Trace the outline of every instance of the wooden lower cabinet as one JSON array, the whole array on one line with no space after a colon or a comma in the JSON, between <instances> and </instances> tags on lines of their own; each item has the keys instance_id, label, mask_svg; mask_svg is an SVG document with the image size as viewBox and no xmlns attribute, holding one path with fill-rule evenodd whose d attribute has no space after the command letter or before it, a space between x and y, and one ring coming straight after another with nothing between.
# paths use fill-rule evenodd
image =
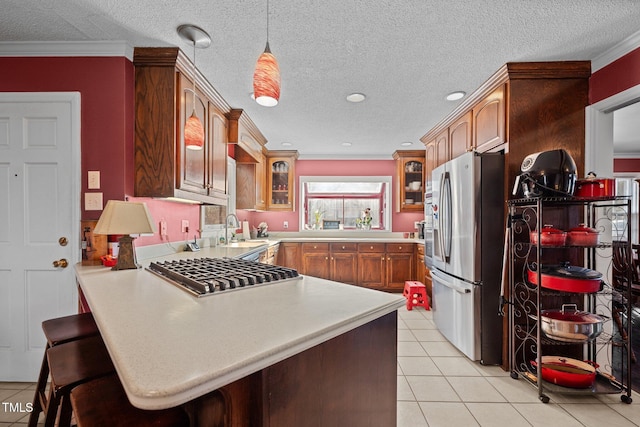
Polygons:
<instances>
[{"instance_id":1,"label":"wooden lower cabinet","mask_svg":"<svg viewBox=\"0 0 640 427\"><path fill-rule=\"evenodd\" d=\"M402 292L404 288L405 281L415 279L415 243L409 243L394 244L386 243L386 277L385 290Z\"/></svg>"},{"instance_id":2,"label":"wooden lower cabinet","mask_svg":"<svg viewBox=\"0 0 640 427\"><path fill-rule=\"evenodd\" d=\"M299 427L324 426L383 427L396 425L397 390L397 313L393 312L245 377L184 405L191 418L191 426L235 427L248 426L295 426Z\"/></svg>"},{"instance_id":3,"label":"wooden lower cabinet","mask_svg":"<svg viewBox=\"0 0 640 427\"><path fill-rule=\"evenodd\" d=\"M300 254L301 246L299 243L285 242L281 242L279 246L276 259L276 264L288 268L299 269L300 263Z\"/></svg>"},{"instance_id":4,"label":"wooden lower cabinet","mask_svg":"<svg viewBox=\"0 0 640 427\"><path fill-rule=\"evenodd\" d=\"M278 258L278 265L296 269L302 274L379 290L395 292L402 292L406 280L416 280L416 244L410 240L405 243L381 243L377 242L363 243L341 242L306 242L302 243L288 242L281 243Z\"/></svg>"},{"instance_id":5,"label":"wooden lower cabinet","mask_svg":"<svg viewBox=\"0 0 640 427\"><path fill-rule=\"evenodd\" d=\"M384 243L358 243L358 284L364 287L378 289L384 289L386 281L386 256Z\"/></svg>"},{"instance_id":6,"label":"wooden lower cabinet","mask_svg":"<svg viewBox=\"0 0 640 427\"><path fill-rule=\"evenodd\" d=\"M330 243L330 279L336 281L349 284L357 284L358 280L358 270L357 243Z\"/></svg>"}]
</instances>

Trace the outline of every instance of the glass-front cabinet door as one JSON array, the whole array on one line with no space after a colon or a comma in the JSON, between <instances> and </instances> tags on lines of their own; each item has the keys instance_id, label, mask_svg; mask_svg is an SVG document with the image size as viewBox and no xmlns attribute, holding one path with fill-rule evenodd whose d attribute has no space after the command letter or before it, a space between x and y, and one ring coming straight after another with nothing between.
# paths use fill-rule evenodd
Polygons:
<instances>
[{"instance_id":1,"label":"glass-front cabinet door","mask_svg":"<svg viewBox=\"0 0 640 427\"><path fill-rule=\"evenodd\" d=\"M267 174L268 176L268 203L267 210L274 211L291 211L295 210L295 162L298 156L298 151L269 151L268 156Z\"/></svg>"},{"instance_id":2,"label":"glass-front cabinet door","mask_svg":"<svg viewBox=\"0 0 640 427\"><path fill-rule=\"evenodd\" d=\"M393 156L396 161L397 171L397 184L398 186L396 202L396 211L405 212L424 211L425 181L425 163L426 159L424 150L410 150L402 151L400 150L395 152Z\"/></svg>"}]
</instances>

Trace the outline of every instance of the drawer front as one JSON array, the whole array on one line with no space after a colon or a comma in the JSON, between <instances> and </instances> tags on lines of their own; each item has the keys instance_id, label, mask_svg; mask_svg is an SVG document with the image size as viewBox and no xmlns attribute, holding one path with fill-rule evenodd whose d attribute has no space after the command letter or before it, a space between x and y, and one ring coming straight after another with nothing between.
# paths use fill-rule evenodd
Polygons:
<instances>
[{"instance_id":1,"label":"drawer front","mask_svg":"<svg viewBox=\"0 0 640 427\"><path fill-rule=\"evenodd\" d=\"M391 253L412 253L414 250L414 246L416 246L412 243L406 242L408 243L387 243L386 246L386 252Z\"/></svg>"},{"instance_id":2,"label":"drawer front","mask_svg":"<svg viewBox=\"0 0 640 427\"><path fill-rule=\"evenodd\" d=\"M358 252L365 253L381 253L385 252L385 244L383 243L359 243L358 246Z\"/></svg>"},{"instance_id":3,"label":"drawer front","mask_svg":"<svg viewBox=\"0 0 640 427\"><path fill-rule=\"evenodd\" d=\"M343 242L341 243L331 243L330 245L330 249L332 253L349 252L356 252L357 250L357 244L355 243L349 243Z\"/></svg>"},{"instance_id":4,"label":"drawer front","mask_svg":"<svg viewBox=\"0 0 640 427\"><path fill-rule=\"evenodd\" d=\"M329 244L327 243L303 243L302 245L302 249L303 253L308 252L327 252L328 254L329 248Z\"/></svg>"}]
</instances>

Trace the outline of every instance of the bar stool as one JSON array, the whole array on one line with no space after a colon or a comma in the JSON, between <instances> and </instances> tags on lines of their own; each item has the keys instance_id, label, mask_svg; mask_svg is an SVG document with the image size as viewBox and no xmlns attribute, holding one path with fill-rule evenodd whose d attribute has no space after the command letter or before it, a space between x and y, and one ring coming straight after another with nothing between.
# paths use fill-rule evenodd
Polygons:
<instances>
[{"instance_id":1,"label":"bar stool","mask_svg":"<svg viewBox=\"0 0 640 427\"><path fill-rule=\"evenodd\" d=\"M411 311L414 306L421 306L429 311L430 307L425 285L418 281L405 281L405 287L404 285L403 296L407 299L406 306L407 310Z\"/></svg>"},{"instance_id":2,"label":"bar stool","mask_svg":"<svg viewBox=\"0 0 640 427\"><path fill-rule=\"evenodd\" d=\"M109 375L83 384L76 387L71 391L71 403L77 427L126 427L130 426L143 427L147 426L160 427L172 427L189 426L190 422L188 415L181 407L159 410L144 410L134 407L129 401L117 375Z\"/></svg>"},{"instance_id":3,"label":"bar stool","mask_svg":"<svg viewBox=\"0 0 640 427\"><path fill-rule=\"evenodd\" d=\"M107 350L101 337L98 335L57 345L47 350L47 355L51 378L48 399L48 403L45 413L45 427L53 427L58 417L58 427L69 427L72 413L69 397L71 390L76 386L97 378L113 373L115 369ZM57 417L59 409L61 414Z\"/></svg>"},{"instance_id":4,"label":"bar stool","mask_svg":"<svg viewBox=\"0 0 640 427\"><path fill-rule=\"evenodd\" d=\"M46 340L46 344L33 402L33 409L30 415L29 422L29 427L36 427L40 412L45 411L48 405L46 392L45 392L49 375L49 366L47 358L47 349L63 343L96 335L99 333L97 326L91 313L83 313L43 321L42 327Z\"/></svg>"}]
</instances>

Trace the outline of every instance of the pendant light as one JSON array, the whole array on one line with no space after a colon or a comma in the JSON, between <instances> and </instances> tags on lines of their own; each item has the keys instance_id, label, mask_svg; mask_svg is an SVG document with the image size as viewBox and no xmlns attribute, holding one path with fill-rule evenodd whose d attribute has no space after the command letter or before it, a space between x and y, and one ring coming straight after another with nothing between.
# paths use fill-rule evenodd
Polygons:
<instances>
[{"instance_id":1,"label":"pendant light","mask_svg":"<svg viewBox=\"0 0 640 427\"><path fill-rule=\"evenodd\" d=\"M206 31L196 26L187 24L178 27L177 32L183 40L193 43L193 86L192 95L193 103L191 116L187 119L184 130L184 141L186 149L197 150L201 150L204 145L204 128L202 123L196 113L196 76L197 72L196 63L196 48L206 48L210 45L211 41L210 37Z\"/></svg>"},{"instance_id":2,"label":"pendant light","mask_svg":"<svg viewBox=\"0 0 640 427\"><path fill-rule=\"evenodd\" d=\"M278 63L274 55L271 53L269 45L269 0L267 0L267 40L265 50L258 59L254 73L253 81L254 97L257 103L263 106L271 107L277 105L280 97L280 87L281 81Z\"/></svg>"}]
</instances>

